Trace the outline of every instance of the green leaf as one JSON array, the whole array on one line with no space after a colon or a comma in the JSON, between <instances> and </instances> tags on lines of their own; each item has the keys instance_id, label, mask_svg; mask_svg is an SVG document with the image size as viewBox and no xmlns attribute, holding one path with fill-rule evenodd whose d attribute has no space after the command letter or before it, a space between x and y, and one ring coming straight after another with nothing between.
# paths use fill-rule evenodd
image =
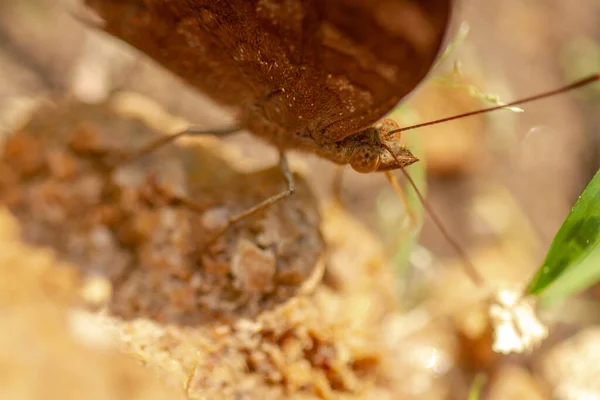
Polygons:
<instances>
[{"instance_id":1,"label":"green leaf","mask_svg":"<svg viewBox=\"0 0 600 400\"><path fill-rule=\"evenodd\" d=\"M544 262L528 285L527 292L541 297L541 302L552 302L586 289L600 280L600 169L592 179L583 192L560 228L551 245Z\"/></svg>"}]
</instances>

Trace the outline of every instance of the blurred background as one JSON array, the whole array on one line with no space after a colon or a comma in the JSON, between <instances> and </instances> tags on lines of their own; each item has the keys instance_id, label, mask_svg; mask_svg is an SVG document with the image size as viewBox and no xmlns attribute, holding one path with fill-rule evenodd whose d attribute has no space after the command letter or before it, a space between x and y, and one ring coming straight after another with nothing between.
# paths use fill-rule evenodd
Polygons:
<instances>
[{"instance_id":1,"label":"blurred background","mask_svg":"<svg viewBox=\"0 0 600 400\"><path fill-rule=\"evenodd\" d=\"M600 83L579 90L522 106L523 112L505 110L409 132L405 138L423 162L409 168L452 236L467 250L475 266L487 277L524 283L543 259L551 240L583 188L600 166ZM463 27L452 52L428 79L392 114L404 125L442 118L553 89L600 70L600 1L580 0L576 3L557 0L464 1L457 13L455 23ZM223 126L230 122L229 116L201 95L134 50L96 29L88 27L78 19L91 21L75 0L3 0L0 4L0 135L5 135L26 121L30 111L43 100L72 96L87 102L101 102L117 90L134 90L157 101L173 113L203 127ZM383 175L361 175L347 169L341 183L341 202L356 218L380 236L403 279L398 290L409 305L422 301L422 287L435 283L440 291L449 290L455 279L464 279L455 253L410 193L409 197L418 220L411 227L403 205ZM293 165L302 170L321 198L330 199L336 170L329 162L305 155L293 155ZM276 151L246 133L225 140L241 144L251 170L276 165ZM579 315L555 315L554 319L564 319L566 329L555 331L545 346L550 347L584 326L599 322L597 305L585 303ZM473 354L474 366L484 362L479 354ZM418 244L413 243L420 231ZM600 333L594 339L600 344Z\"/></svg>"}]
</instances>

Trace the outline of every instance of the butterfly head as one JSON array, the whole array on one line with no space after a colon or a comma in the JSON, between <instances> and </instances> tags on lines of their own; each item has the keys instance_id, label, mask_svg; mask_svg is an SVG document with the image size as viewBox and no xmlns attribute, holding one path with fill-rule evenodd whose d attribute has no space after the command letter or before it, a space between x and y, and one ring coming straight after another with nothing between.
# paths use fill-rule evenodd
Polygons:
<instances>
[{"instance_id":1,"label":"butterfly head","mask_svg":"<svg viewBox=\"0 0 600 400\"><path fill-rule=\"evenodd\" d=\"M412 164L418 161L417 157L412 154L405 146L400 144L398 134L392 132L400 127L393 119L383 119L372 126L347 137L341 141L333 144L324 146L318 153L341 164L349 164L356 172L365 173L395 170Z\"/></svg>"}]
</instances>

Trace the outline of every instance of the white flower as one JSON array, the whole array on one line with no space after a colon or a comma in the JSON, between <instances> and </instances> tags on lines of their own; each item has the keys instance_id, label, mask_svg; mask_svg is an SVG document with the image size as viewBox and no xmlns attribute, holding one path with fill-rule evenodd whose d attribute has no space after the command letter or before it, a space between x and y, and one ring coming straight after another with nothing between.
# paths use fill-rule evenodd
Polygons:
<instances>
[{"instance_id":1,"label":"white flower","mask_svg":"<svg viewBox=\"0 0 600 400\"><path fill-rule=\"evenodd\" d=\"M494 336L493 351L505 354L514 353L521 353L530 350L537 345L547 336L548 332L547 327L540 322L535 313L535 298L531 296L527 297L523 297L521 291L513 288L505 288L497 291L495 298L490 305L489 314L491 318L494 329Z\"/></svg>"}]
</instances>

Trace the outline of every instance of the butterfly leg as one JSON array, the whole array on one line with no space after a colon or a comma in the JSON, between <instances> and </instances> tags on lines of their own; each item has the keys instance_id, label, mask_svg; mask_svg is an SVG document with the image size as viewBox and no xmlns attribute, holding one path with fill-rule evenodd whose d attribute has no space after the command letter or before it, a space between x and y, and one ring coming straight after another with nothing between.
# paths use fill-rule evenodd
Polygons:
<instances>
[{"instance_id":1,"label":"butterfly leg","mask_svg":"<svg viewBox=\"0 0 600 400\"><path fill-rule=\"evenodd\" d=\"M129 154L110 164L110 169L114 171L118 168L136 161L144 156L149 154L183 136L189 136L216 135L223 136L235 133L243 129L238 127L227 128L208 130L202 130L195 128L189 128L172 135L166 135L152 141L138 150ZM182 205L194 212L201 214L206 211L207 205L196 201L191 198L176 195L173 193L166 193L159 187L155 185L155 190L160 191L174 202ZM152 179L152 184L157 185Z\"/></svg>"},{"instance_id":2,"label":"butterfly leg","mask_svg":"<svg viewBox=\"0 0 600 400\"><path fill-rule=\"evenodd\" d=\"M285 190L241 212L231 216L223 226L210 236L209 240L205 243L205 247L210 245L227 231L231 226L252 215L262 210L267 208L281 200L292 195L295 191L295 180L289 168L287 158L283 150L280 150L279 157L279 164L287 185ZM116 167L132 162L183 136L199 136L209 134L223 136L235 133L242 129L236 127L217 130L199 130L190 128L173 135L165 136L151 142L126 158L121 160ZM182 198L173 199L196 212L204 212L206 207L190 199Z\"/></svg>"},{"instance_id":3,"label":"butterfly leg","mask_svg":"<svg viewBox=\"0 0 600 400\"><path fill-rule=\"evenodd\" d=\"M205 248L213 243L228 230L231 226L256 213L267 208L284 199L294 194L295 190L295 180L289 168L287 158L284 151L280 149L279 165L287 185L287 188L279 193L270 197L255 205L243 211L229 217L227 222L211 236L204 246Z\"/></svg>"},{"instance_id":4,"label":"butterfly leg","mask_svg":"<svg viewBox=\"0 0 600 400\"><path fill-rule=\"evenodd\" d=\"M230 128L208 130L201 130L194 128L189 128L172 135L166 135L148 143L148 144L137 151L120 160L113 168L128 164L162 147L170 143L183 136L194 136L210 135L224 136L238 132L243 129L235 126Z\"/></svg>"},{"instance_id":5,"label":"butterfly leg","mask_svg":"<svg viewBox=\"0 0 600 400\"><path fill-rule=\"evenodd\" d=\"M343 174L346 166L340 165L335 168L334 174L331 185L331 190L333 199L340 205L343 206L342 194L343 188Z\"/></svg>"}]
</instances>

